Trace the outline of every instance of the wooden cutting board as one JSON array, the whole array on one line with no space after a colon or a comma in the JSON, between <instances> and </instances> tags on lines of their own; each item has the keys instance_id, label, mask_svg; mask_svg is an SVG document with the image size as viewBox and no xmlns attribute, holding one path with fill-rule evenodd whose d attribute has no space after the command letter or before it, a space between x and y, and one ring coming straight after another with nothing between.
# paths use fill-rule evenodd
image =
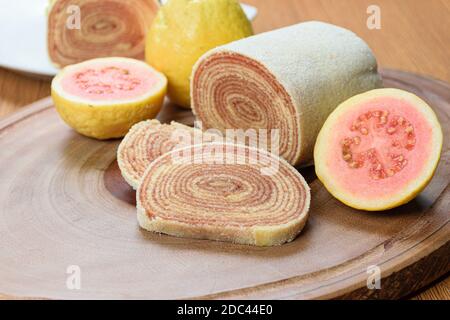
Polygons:
<instances>
[{"instance_id":1,"label":"wooden cutting board","mask_svg":"<svg viewBox=\"0 0 450 320\"><path fill-rule=\"evenodd\" d=\"M293 242L279 247L261 248L202 240L181 239L142 231L137 225L135 209L135 194L121 178L115 159L119 140L101 142L78 135L60 120L50 99L44 99L5 119L0 121L0 297L8 298L291 298L397 298L412 293L450 270L450 143L450 86L446 83L399 71L383 70L384 85L413 91L427 101L436 111L443 127L445 138L441 161L432 182L415 200L399 208L382 213L368 213L350 209L333 198L315 177L313 168L300 169L312 188L311 216L302 234ZM175 120L190 124L194 121L190 112L167 104L160 116L162 121ZM376 264L381 270L381 290L367 289L368 268ZM81 289L70 289L67 284L73 277L80 270Z\"/></svg>"}]
</instances>

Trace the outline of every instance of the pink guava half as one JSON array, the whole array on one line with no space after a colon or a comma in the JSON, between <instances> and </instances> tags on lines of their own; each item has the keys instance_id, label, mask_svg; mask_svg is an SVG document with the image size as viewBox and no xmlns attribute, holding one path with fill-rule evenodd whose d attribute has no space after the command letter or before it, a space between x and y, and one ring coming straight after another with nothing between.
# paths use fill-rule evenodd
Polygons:
<instances>
[{"instance_id":1,"label":"pink guava half","mask_svg":"<svg viewBox=\"0 0 450 320\"><path fill-rule=\"evenodd\" d=\"M68 94L88 100L98 101L127 100L142 96L148 93L154 85L158 83L159 79L153 70L143 62L136 60L121 58L115 59L97 59L85 64L78 64L76 68L69 68L61 82L62 89Z\"/></svg>"},{"instance_id":2,"label":"pink guava half","mask_svg":"<svg viewBox=\"0 0 450 320\"><path fill-rule=\"evenodd\" d=\"M162 107L167 87L167 77L144 62L130 58L116 57L108 57L89 60L65 67L53 78L51 88L53 101L60 116L68 125L83 135L99 139L105 139L123 137L134 124L144 120L155 118Z\"/></svg>"},{"instance_id":3,"label":"pink guava half","mask_svg":"<svg viewBox=\"0 0 450 320\"><path fill-rule=\"evenodd\" d=\"M317 139L314 154L317 176L334 196L351 207L372 211L389 209L410 201L428 184L438 163L442 146L442 132L435 113L425 102L413 94L396 89L377 89L356 96L339 105L326 121Z\"/></svg>"}]
</instances>

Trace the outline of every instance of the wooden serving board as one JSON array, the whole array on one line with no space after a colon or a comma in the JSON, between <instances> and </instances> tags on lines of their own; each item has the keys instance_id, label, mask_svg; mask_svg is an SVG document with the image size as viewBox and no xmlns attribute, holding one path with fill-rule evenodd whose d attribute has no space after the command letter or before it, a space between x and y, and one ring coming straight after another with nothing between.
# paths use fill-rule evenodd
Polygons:
<instances>
[{"instance_id":1,"label":"wooden serving board","mask_svg":"<svg viewBox=\"0 0 450 320\"><path fill-rule=\"evenodd\" d=\"M264 248L201 240L183 239L146 232L138 228L135 209L135 194L121 178L115 159L119 140L102 142L80 136L65 125L58 116L49 99L41 100L0 122L0 297L8 298L282 298L397 298L412 293L450 270L450 143L450 86L446 83L399 71L383 70L385 86L401 88L418 94L433 106L441 122L445 136L442 158L434 178L420 196L408 204L388 212L370 213L354 210L335 200L315 177L313 168L300 169L312 188L311 216L302 234L293 242L280 247ZM188 124L193 122L192 113L167 104L160 117L166 121L174 119ZM381 270L381 290L367 289L367 267L376 264ZM73 265L80 267L81 288L72 290L67 287L68 268Z\"/></svg>"}]
</instances>

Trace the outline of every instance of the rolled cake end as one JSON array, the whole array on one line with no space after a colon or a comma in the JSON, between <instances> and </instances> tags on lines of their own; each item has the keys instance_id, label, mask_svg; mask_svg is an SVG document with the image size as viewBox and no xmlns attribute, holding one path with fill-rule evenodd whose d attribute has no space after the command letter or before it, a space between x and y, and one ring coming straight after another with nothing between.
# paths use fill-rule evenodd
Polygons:
<instances>
[{"instance_id":1,"label":"rolled cake end","mask_svg":"<svg viewBox=\"0 0 450 320\"><path fill-rule=\"evenodd\" d=\"M292 98L279 80L262 64L256 60L241 54L225 50L218 50L206 55L195 65L191 80L192 109L194 114L202 123L204 129L214 128L224 132L230 128L237 128L245 130L254 129L262 129L267 130L267 136L277 133L279 139L278 150L273 150L291 164L296 164L306 160L302 158L303 148L300 131L301 129L297 111Z\"/></svg>"}]
</instances>

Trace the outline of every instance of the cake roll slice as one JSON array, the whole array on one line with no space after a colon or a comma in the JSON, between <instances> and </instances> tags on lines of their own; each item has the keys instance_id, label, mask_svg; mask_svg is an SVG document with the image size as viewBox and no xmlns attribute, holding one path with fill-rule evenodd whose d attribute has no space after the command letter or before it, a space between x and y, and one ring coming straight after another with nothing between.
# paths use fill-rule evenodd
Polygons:
<instances>
[{"instance_id":1,"label":"cake roll slice","mask_svg":"<svg viewBox=\"0 0 450 320\"><path fill-rule=\"evenodd\" d=\"M189 146L166 153L152 162L147 169L137 191L137 215L140 226L147 230L179 237L214 240L260 246L275 246L291 241L300 233L306 223L310 202L310 189L301 174L284 160L264 150L225 142Z\"/></svg>"},{"instance_id":2,"label":"cake roll slice","mask_svg":"<svg viewBox=\"0 0 450 320\"><path fill-rule=\"evenodd\" d=\"M201 130L175 122L168 124L161 124L158 120L154 119L140 122L134 125L123 139L119 146L117 153L117 159L120 170L124 179L136 190L144 173L150 163L160 156L176 148L180 148L197 143L212 142L212 134L204 133Z\"/></svg>"}]
</instances>

